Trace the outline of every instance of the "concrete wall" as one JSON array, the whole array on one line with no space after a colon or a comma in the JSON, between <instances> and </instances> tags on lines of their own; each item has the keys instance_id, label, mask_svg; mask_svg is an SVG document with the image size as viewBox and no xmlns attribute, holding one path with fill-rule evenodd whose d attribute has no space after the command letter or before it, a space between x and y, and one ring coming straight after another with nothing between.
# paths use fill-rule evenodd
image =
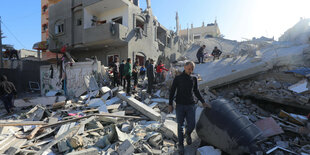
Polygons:
<instances>
[{"instance_id":1,"label":"concrete wall","mask_svg":"<svg viewBox=\"0 0 310 155\"><path fill-rule=\"evenodd\" d=\"M47 62L31 61L15 61L12 63L18 63L19 65L18 67L14 68L0 68L0 74L3 74L7 76L9 81L13 82L15 85L18 92L28 92L29 90L29 81L37 82L40 83L40 66L48 64Z\"/></svg>"},{"instance_id":2,"label":"concrete wall","mask_svg":"<svg viewBox=\"0 0 310 155\"><path fill-rule=\"evenodd\" d=\"M100 73L101 73L101 62L99 61L97 62L80 62L76 63L71 66L66 66L67 84L67 91L69 96L74 96L77 91L85 90L86 91L87 90L85 86L84 77L87 75L91 75L94 71ZM45 95L48 91L52 90L57 91L61 91L63 86L59 85L60 80L59 77L60 72L59 67L57 69L57 65L52 65L53 69L53 76L51 79L50 65L40 66L40 71L41 91L41 95Z\"/></svg>"}]
</instances>

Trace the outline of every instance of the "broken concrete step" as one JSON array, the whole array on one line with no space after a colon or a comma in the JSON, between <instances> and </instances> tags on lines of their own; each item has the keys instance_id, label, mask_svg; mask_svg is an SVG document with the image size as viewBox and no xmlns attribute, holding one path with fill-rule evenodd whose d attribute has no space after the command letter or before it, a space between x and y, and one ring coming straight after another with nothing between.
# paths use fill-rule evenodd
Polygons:
<instances>
[{"instance_id":1,"label":"broken concrete step","mask_svg":"<svg viewBox=\"0 0 310 155\"><path fill-rule=\"evenodd\" d=\"M151 108L143 103L135 99L134 97L130 96L126 96L126 93L122 92L118 92L117 95L120 98L125 101L129 103L129 105L130 105L139 111L143 114L150 118L151 120L155 120L156 121L160 120L161 116L161 115Z\"/></svg>"}]
</instances>

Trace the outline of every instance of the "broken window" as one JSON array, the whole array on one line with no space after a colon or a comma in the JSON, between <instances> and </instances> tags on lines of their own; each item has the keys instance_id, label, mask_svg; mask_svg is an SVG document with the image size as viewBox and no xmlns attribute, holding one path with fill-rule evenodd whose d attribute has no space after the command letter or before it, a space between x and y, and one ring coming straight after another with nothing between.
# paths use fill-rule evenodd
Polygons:
<instances>
[{"instance_id":1,"label":"broken window","mask_svg":"<svg viewBox=\"0 0 310 155\"><path fill-rule=\"evenodd\" d=\"M64 22L62 21L58 21L57 23L56 21L55 28L55 34L59 34L64 33Z\"/></svg>"},{"instance_id":2,"label":"broken window","mask_svg":"<svg viewBox=\"0 0 310 155\"><path fill-rule=\"evenodd\" d=\"M136 27L140 27L143 31L144 29L144 22L142 20L136 19Z\"/></svg>"},{"instance_id":3,"label":"broken window","mask_svg":"<svg viewBox=\"0 0 310 155\"><path fill-rule=\"evenodd\" d=\"M48 8L47 5L44 5L42 8L42 12L45 13L46 12Z\"/></svg>"},{"instance_id":4,"label":"broken window","mask_svg":"<svg viewBox=\"0 0 310 155\"><path fill-rule=\"evenodd\" d=\"M42 29L44 33L48 28L48 25L47 24L43 24Z\"/></svg>"},{"instance_id":5,"label":"broken window","mask_svg":"<svg viewBox=\"0 0 310 155\"><path fill-rule=\"evenodd\" d=\"M194 40L200 39L201 36L199 35L194 35Z\"/></svg>"},{"instance_id":6,"label":"broken window","mask_svg":"<svg viewBox=\"0 0 310 155\"><path fill-rule=\"evenodd\" d=\"M77 26L81 26L82 24L82 19L81 18L77 20Z\"/></svg>"},{"instance_id":7,"label":"broken window","mask_svg":"<svg viewBox=\"0 0 310 155\"><path fill-rule=\"evenodd\" d=\"M171 37L167 37L167 47L171 47Z\"/></svg>"},{"instance_id":8,"label":"broken window","mask_svg":"<svg viewBox=\"0 0 310 155\"><path fill-rule=\"evenodd\" d=\"M114 18L111 20L116 23L122 24L122 16Z\"/></svg>"}]
</instances>

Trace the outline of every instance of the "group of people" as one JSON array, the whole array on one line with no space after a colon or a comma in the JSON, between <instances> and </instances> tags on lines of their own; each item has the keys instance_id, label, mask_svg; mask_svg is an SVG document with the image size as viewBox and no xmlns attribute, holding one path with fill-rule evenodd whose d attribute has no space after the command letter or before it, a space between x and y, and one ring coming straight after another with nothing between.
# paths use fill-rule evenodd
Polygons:
<instances>
[{"instance_id":1,"label":"group of people","mask_svg":"<svg viewBox=\"0 0 310 155\"><path fill-rule=\"evenodd\" d=\"M139 77L143 81L144 81L146 76L148 80L148 87L147 91L150 95L151 94L153 89L153 84L162 82L164 80L164 76L163 71L168 71L168 69L164 67L164 65L162 61L158 62L160 63L154 67L154 60L152 59L148 59L145 63L144 65L140 66L139 62L137 61L135 62L133 66L132 67L132 63L131 58L129 58L125 61L124 59L120 64L117 56L115 60L110 66L113 75L112 84L113 87L119 86L123 86L126 91L127 95L131 95L131 92L136 93L137 86ZM131 81L133 78L133 87L132 92L131 90Z\"/></svg>"},{"instance_id":2,"label":"group of people","mask_svg":"<svg viewBox=\"0 0 310 155\"><path fill-rule=\"evenodd\" d=\"M197 52L196 56L198 60L198 64L203 63L204 63L205 52L204 54L203 50L204 51L206 47L204 44L202 47L201 46ZM221 57L222 51L217 48L217 46L215 46L211 54L212 57L213 55L213 62L215 59L219 59L220 55Z\"/></svg>"}]
</instances>

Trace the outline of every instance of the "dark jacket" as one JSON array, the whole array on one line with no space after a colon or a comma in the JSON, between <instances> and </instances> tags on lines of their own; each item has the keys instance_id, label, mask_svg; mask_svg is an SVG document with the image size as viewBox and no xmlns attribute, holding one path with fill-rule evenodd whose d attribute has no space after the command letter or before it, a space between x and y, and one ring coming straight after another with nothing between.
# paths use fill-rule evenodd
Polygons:
<instances>
[{"instance_id":1,"label":"dark jacket","mask_svg":"<svg viewBox=\"0 0 310 155\"><path fill-rule=\"evenodd\" d=\"M129 76L127 75L132 76L132 71L131 64L130 63L126 63L124 67L124 76Z\"/></svg>"},{"instance_id":2,"label":"dark jacket","mask_svg":"<svg viewBox=\"0 0 310 155\"><path fill-rule=\"evenodd\" d=\"M0 97L8 94L12 94L16 95L17 93L16 89L13 83L8 81L7 82L7 77L3 75L3 76L0 77Z\"/></svg>"},{"instance_id":3,"label":"dark jacket","mask_svg":"<svg viewBox=\"0 0 310 155\"><path fill-rule=\"evenodd\" d=\"M124 73L124 68L125 64L123 63L121 63L119 69L121 75L125 74Z\"/></svg>"},{"instance_id":4,"label":"dark jacket","mask_svg":"<svg viewBox=\"0 0 310 155\"><path fill-rule=\"evenodd\" d=\"M147 68L147 77L150 79L154 79L155 75L154 74L154 68L153 64L149 64Z\"/></svg>"},{"instance_id":5,"label":"dark jacket","mask_svg":"<svg viewBox=\"0 0 310 155\"><path fill-rule=\"evenodd\" d=\"M223 53L218 49L214 49L212 53L213 56L219 56Z\"/></svg>"},{"instance_id":6,"label":"dark jacket","mask_svg":"<svg viewBox=\"0 0 310 155\"><path fill-rule=\"evenodd\" d=\"M204 49L203 47L202 47L200 47L196 55L197 57L201 57L205 55L203 53Z\"/></svg>"},{"instance_id":7,"label":"dark jacket","mask_svg":"<svg viewBox=\"0 0 310 155\"><path fill-rule=\"evenodd\" d=\"M119 69L120 65L119 62L114 62L111 67L112 67L113 71L114 74L118 74L119 73Z\"/></svg>"},{"instance_id":8,"label":"dark jacket","mask_svg":"<svg viewBox=\"0 0 310 155\"><path fill-rule=\"evenodd\" d=\"M175 91L177 90L176 100L176 104L180 104L185 105L195 104L194 95L203 103L206 101L202 98L202 97L199 91L197 83L197 78L194 76L187 75L183 70L183 73L180 75L175 77L175 78L173 81L172 88L171 86L169 101L169 105L172 105L174 99Z\"/></svg>"}]
</instances>

